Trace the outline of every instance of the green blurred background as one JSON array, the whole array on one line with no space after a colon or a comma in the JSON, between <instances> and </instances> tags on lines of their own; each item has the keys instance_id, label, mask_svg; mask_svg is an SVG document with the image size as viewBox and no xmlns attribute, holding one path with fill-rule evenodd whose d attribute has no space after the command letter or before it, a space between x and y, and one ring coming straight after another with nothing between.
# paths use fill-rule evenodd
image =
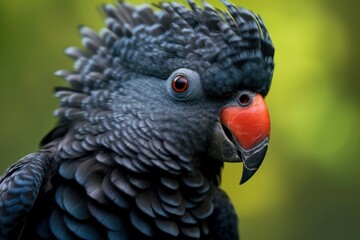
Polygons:
<instances>
[{"instance_id":1,"label":"green blurred background","mask_svg":"<svg viewBox=\"0 0 360 240\"><path fill-rule=\"evenodd\" d=\"M246 240L261 239L360 239L360 159L358 151L360 147L360 121L359 26L358 7L355 2L348 0L339 1L319 0L272 0L243 0L235 3L251 9L260 14L266 23L276 47L276 68L271 91L267 98L272 122L271 144L266 159L255 177L242 186L238 186L242 165L226 165L222 184L233 200L240 217L242 238ZM63 53L64 48L71 45L81 46L76 26L83 24L99 30L104 26L100 6L105 0L28 0L0 1L0 172L23 156L36 150L40 140L56 122L51 113L59 104L52 94L54 86L65 85L64 81L53 76L53 72L58 69L71 69L72 63ZM219 1L209 1L214 4L220 6Z\"/></svg>"}]
</instances>

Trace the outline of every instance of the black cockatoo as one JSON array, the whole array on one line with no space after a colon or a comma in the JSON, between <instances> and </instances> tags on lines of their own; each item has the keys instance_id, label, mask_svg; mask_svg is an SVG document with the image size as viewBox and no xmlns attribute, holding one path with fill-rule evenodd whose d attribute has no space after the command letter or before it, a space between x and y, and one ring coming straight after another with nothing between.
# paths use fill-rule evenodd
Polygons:
<instances>
[{"instance_id":1,"label":"black cockatoo","mask_svg":"<svg viewBox=\"0 0 360 240\"><path fill-rule=\"evenodd\" d=\"M241 183L247 181L259 167L265 155L269 140L270 122L264 99L269 90L274 67L274 49L268 33L260 17L248 10L223 1L227 11L217 10L205 2L200 6L188 0L189 8L175 3L160 3L155 11L149 6L134 6L121 2L114 5L103 5L106 16L106 27L98 34L86 27L81 27L82 42L86 49L71 47L65 53L75 60L74 71L60 70L56 74L66 79L71 87L56 89L55 94L60 100L60 106L54 113L59 120L57 126L42 140L40 150L24 157L9 168L0 179L0 239L238 239L237 219L233 206L225 193L219 188L220 174L224 162L242 162L244 166Z\"/></svg>"}]
</instances>

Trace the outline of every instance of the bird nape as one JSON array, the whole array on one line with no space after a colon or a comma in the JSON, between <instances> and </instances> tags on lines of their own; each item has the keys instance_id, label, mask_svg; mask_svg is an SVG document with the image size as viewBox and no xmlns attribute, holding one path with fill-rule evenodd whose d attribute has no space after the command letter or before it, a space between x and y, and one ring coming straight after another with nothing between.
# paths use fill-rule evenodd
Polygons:
<instances>
[{"instance_id":1,"label":"bird nape","mask_svg":"<svg viewBox=\"0 0 360 240\"><path fill-rule=\"evenodd\" d=\"M106 26L99 34L86 27L80 29L84 49L70 47L65 51L75 62L73 71L61 70L55 73L68 82L69 88L57 88L55 94L61 103L55 114L59 123L42 141L38 151L24 157L10 167L0 178L0 239L234 239L239 238L237 217L233 206L225 192L219 188L221 170L224 162L243 162L242 184L252 177L262 162L268 145L270 129L269 115L264 100L269 90L274 68L274 48L261 18L247 9L235 6L226 1L222 1L225 10L217 10L204 1L201 6L188 0L188 7L172 2L163 2L154 6L133 6L123 2L104 5L103 9L106 14Z\"/></svg>"}]
</instances>

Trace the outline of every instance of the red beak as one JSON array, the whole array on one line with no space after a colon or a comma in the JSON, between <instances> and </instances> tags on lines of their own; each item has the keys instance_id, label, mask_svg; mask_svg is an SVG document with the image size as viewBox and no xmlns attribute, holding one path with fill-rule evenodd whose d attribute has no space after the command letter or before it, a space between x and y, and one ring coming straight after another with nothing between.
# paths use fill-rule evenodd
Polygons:
<instances>
[{"instance_id":1,"label":"red beak","mask_svg":"<svg viewBox=\"0 0 360 240\"><path fill-rule=\"evenodd\" d=\"M237 148L239 156L243 162L244 166L242 177L240 184L245 182L252 177L260 166L265 156L270 136L270 120L268 111L263 97L259 94L255 94L247 91L240 92L237 103L232 103L223 108L220 115L220 120L223 125L231 134L230 138Z\"/></svg>"}]
</instances>

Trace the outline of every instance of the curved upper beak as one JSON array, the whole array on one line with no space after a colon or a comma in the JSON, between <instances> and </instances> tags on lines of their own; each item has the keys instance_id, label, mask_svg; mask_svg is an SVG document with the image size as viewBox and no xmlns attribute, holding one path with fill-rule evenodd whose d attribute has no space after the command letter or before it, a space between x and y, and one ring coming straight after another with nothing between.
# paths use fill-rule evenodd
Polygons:
<instances>
[{"instance_id":1,"label":"curved upper beak","mask_svg":"<svg viewBox=\"0 0 360 240\"><path fill-rule=\"evenodd\" d=\"M268 110L263 98L260 94L256 94L246 91L241 92L236 101L230 103L221 110L220 117L220 121L227 137L232 142L236 149L238 157L240 158L244 165L243 172L240 184L244 183L252 177L258 169L263 161L267 150L270 134L270 120Z\"/></svg>"}]
</instances>

